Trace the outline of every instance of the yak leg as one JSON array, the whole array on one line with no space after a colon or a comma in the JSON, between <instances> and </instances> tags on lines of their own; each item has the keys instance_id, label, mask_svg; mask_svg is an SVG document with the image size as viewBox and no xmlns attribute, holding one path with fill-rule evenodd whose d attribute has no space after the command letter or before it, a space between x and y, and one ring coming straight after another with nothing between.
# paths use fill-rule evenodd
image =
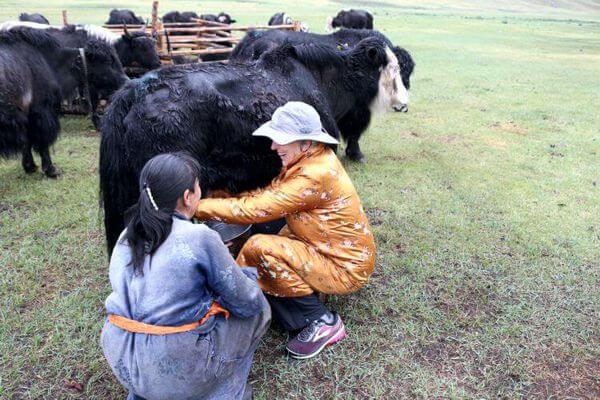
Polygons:
<instances>
[{"instance_id":1,"label":"yak leg","mask_svg":"<svg viewBox=\"0 0 600 400\"><path fill-rule=\"evenodd\" d=\"M342 136L346 142L346 154L348 158L354 161L365 163L366 159L361 150L358 142L362 134L367 128L370 122L370 112L367 110L353 110L339 121L339 124Z\"/></svg>"},{"instance_id":2,"label":"yak leg","mask_svg":"<svg viewBox=\"0 0 600 400\"><path fill-rule=\"evenodd\" d=\"M33 173L37 171L38 167L35 163L32 153L32 146L29 140L28 140L23 148L22 153L22 158L21 163L24 170L27 174Z\"/></svg>"},{"instance_id":3,"label":"yak leg","mask_svg":"<svg viewBox=\"0 0 600 400\"><path fill-rule=\"evenodd\" d=\"M94 90L90 88L90 102L91 110L89 110L91 114L91 119L94 126L96 130L99 130L100 126L100 122L101 116L99 112L98 111L98 106L100 102L100 97L98 93Z\"/></svg>"},{"instance_id":4,"label":"yak leg","mask_svg":"<svg viewBox=\"0 0 600 400\"><path fill-rule=\"evenodd\" d=\"M53 107L34 109L30 111L28 131L27 134L29 143L33 145L34 150L40 154L42 162L42 170L47 177L53 178L57 177L59 173L52 163L49 152L49 148L56 140L61 127L58 119L58 112L60 108L60 101L56 101Z\"/></svg>"},{"instance_id":5,"label":"yak leg","mask_svg":"<svg viewBox=\"0 0 600 400\"><path fill-rule=\"evenodd\" d=\"M362 152L360 146L358 142L359 136L352 136L347 138L346 154L348 158L354 161L364 163L366 162L366 158Z\"/></svg>"},{"instance_id":6,"label":"yak leg","mask_svg":"<svg viewBox=\"0 0 600 400\"><path fill-rule=\"evenodd\" d=\"M46 176L50 178L57 178L60 174L56 168L53 164L50 156L48 147L45 147L38 150L41 157L42 163L42 169Z\"/></svg>"}]
</instances>

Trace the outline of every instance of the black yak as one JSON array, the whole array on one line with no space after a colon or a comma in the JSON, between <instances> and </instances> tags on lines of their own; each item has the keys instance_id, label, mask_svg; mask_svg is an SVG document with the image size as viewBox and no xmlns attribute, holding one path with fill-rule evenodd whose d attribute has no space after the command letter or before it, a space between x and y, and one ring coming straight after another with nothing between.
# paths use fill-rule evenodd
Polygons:
<instances>
[{"instance_id":1,"label":"black yak","mask_svg":"<svg viewBox=\"0 0 600 400\"><path fill-rule=\"evenodd\" d=\"M145 25L142 29L131 32L125 28L124 34L120 35L102 27L88 24L82 25L53 26L27 22L8 21L0 24L0 30L8 30L12 28L21 26L36 29L44 29L63 42L68 45L79 46L87 40L91 38L101 40L114 47L124 67L130 67L139 66L148 69L153 69L157 68L161 65L156 46L156 39L148 36L145 32Z\"/></svg>"},{"instance_id":2,"label":"black yak","mask_svg":"<svg viewBox=\"0 0 600 400\"><path fill-rule=\"evenodd\" d=\"M282 12L278 12L271 17L268 22L269 27L270 26L275 25L290 25L294 22L293 21L292 17L286 13Z\"/></svg>"},{"instance_id":3,"label":"black yak","mask_svg":"<svg viewBox=\"0 0 600 400\"><path fill-rule=\"evenodd\" d=\"M217 22L225 24L231 24L236 22L236 20L234 19L228 14L224 12L220 12L218 15L210 14L201 14L200 18L207 21Z\"/></svg>"},{"instance_id":4,"label":"black yak","mask_svg":"<svg viewBox=\"0 0 600 400\"><path fill-rule=\"evenodd\" d=\"M144 24L144 20L140 17L135 15L133 11L125 9L120 10L116 9L112 9L109 14L109 18L106 24L118 24L140 25Z\"/></svg>"},{"instance_id":5,"label":"black yak","mask_svg":"<svg viewBox=\"0 0 600 400\"><path fill-rule=\"evenodd\" d=\"M373 16L369 11L351 9L349 10L342 10L334 17L329 17L327 21L326 31L330 32L335 28L342 27L352 29L373 29Z\"/></svg>"},{"instance_id":6,"label":"black yak","mask_svg":"<svg viewBox=\"0 0 600 400\"><path fill-rule=\"evenodd\" d=\"M384 41L391 49L397 58L400 66L399 71L401 82L407 92L410 88L410 77L414 68L414 61L408 52L399 46L395 46L382 34L375 30L342 29L331 34L326 35L300 32L274 30L249 32L235 48L230 57L231 62L250 62L256 60L265 52L287 41L296 44L316 43L329 46L340 51L353 47L362 40L368 37L377 37ZM364 162L365 158L358 143L362 134L367 128L370 122L372 113L371 109L360 108L338 121L338 125L341 131L341 135L347 144L346 155L352 160ZM394 104L395 111L408 112L408 95L404 103Z\"/></svg>"},{"instance_id":7,"label":"black yak","mask_svg":"<svg viewBox=\"0 0 600 400\"><path fill-rule=\"evenodd\" d=\"M288 14L283 12L279 12L270 17L268 24L269 26L280 25L290 25L294 23L293 18ZM308 32L308 25L302 22L300 25L300 30L304 32Z\"/></svg>"},{"instance_id":8,"label":"black yak","mask_svg":"<svg viewBox=\"0 0 600 400\"><path fill-rule=\"evenodd\" d=\"M19 21L26 21L43 24L49 24L49 21L42 14L36 13L29 14L27 13L21 13L19 16Z\"/></svg>"},{"instance_id":9,"label":"black yak","mask_svg":"<svg viewBox=\"0 0 600 400\"><path fill-rule=\"evenodd\" d=\"M201 18L194 12L190 11L186 12L172 11L165 14L162 18L162 23L186 23L193 22L194 18L195 19Z\"/></svg>"},{"instance_id":10,"label":"black yak","mask_svg":"<svg viewBox=\"0 0 600 400\"><path fill-rule=\"evenodd\" d=\"M163 68L131 81L115 94L102 122L99 171L108 249L112 249L124 226L124 212L138 199L138 175L145 162L156 154L182 150L190 151L203 167L202 186L205 191L223 189L234 193L266 185L279 171L281 164L268 139L250 136L255 129L270 118L275 109L289 101L303 101L314 106L320 115L325 128L332 136L339 137L338 123L347 113L372 107L392 109L393 105L404 100L405 93L398 90L397 60L387 44L379 38L366 38L349 51L339 52L326 46L284 44L266 53L253 64L196 64Z\"/></svg>"},{"instance_id":11,"label":"black yak","mask_svg":"<svg viewBox=\"0 0 600 400\"><path fill-rule=\"evenodd\" d=\"M0 25L0 30L9 30L19 28L28 28L42 30L50 34L58 40L63 46L75 48L82 48L91 40L104 43L101 50L102 55L98 55L87 60L91 71L102 71L102 65L110 63L112 73L98 74L88 74L89 99L94 125L98 127L99 117L96 113L97 107L101 99L108 99L123 84L126 79L117 49L125 53L125 60L134 55L140 58L153 56L151 52L147 54L145 48L149 47L156 57L158 65L150 64L156 67L160 65L152 39L145 37L138 40L127 34L121 36L114 34L106 29L91 25L78 26L72 25L61 27L25 22L7 22ZM80 91L80 96L84 97L85 91ZM149 46L145 46L146 41L150 42ZM125 51L127 46L132 52ZM141 43L135 44L136 40Z\"/></svg>"},{"instance_id":12,"label":"black yak","mask_svg":"<svg viewBox=\"0 0 600 400\"><path fill-rule=\"evenodd\" d=\"M42 163L42 170L49 177L56 177L58 173L51 160L48 147L53 144L57 137L60 129L59 120L60 103L64 97L86 82L97 82L100 87L105 84L103 80L110 79L110 85L120 86L126 78L112 48L99 40L89 40L84 47L79 49L65 46L45 31L26 28L15 28L8 31L0 31L0 71L4 78L0 80L0 156L7 157L22 153L22 166L27 173L34 172L37 168L31 152L32 148L41 155Z\"/></svg>"}]
</instances>

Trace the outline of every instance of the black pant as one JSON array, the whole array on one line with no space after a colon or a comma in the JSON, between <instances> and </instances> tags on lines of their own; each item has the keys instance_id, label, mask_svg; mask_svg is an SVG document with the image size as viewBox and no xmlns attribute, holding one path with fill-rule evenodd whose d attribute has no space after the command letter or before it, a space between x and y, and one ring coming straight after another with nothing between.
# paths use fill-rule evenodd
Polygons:
<instances>
[{"instance_id":1,"label":"black pant","mask_svg":"<svg viewBox=\"0 0 600 400\"><path fill-rule=\"evenodd\" d=\"M318 298L316 294L299 297L278 297L265 295L271 307L273 320L277 321L282 328L287 331L294 331L302 329L328 312L327 308L324 305Z\"/></svg>"}]
</instances>

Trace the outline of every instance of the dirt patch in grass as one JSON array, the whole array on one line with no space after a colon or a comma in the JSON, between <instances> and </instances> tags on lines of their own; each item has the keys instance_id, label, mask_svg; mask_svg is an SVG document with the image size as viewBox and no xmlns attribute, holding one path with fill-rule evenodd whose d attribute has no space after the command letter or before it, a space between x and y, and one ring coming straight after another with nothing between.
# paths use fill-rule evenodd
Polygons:
<instances>
[{"instance_id":1,"label":"dirt patch in grass","mask_svg":"<svg viewBox=\"0 0 600 400\"><path fill-rule=\"evenodd\" d=\"M475 327L484 320L498 314L499 310L499 305L502 301L492 289L492 282L485 283L477 278L465 278L460 285L454 286L448 286L447 283L440 280L431 281L426 285L426 290L432 300L435 307L442 311L447 317L455 321L460 328L467 329Z\"/></svg>"},{"instance_id":2,"label":"dirt patch in grass","mask_svg":"<svg viewBox=\"0 0 600 400\"><path fill-rule=\"evenodd\" d=\"M491 128L491 129L498 132L509 133L521 136L525 136L528 134L528 130L513 121L506 122L495 122L488 126Z\"/></svg>"},{"instance_id":3,"label":"dirt patch in grass","mask_svg":"<svg viewBox=\"0 0 600 400\"><path fill-rule=\"evenodd\" d=\"M568 352L559 348L551 348L539 351L535 356L534 364L529 370L533 378L533 382L528 391L528 398L554 398L561 399L566 398L589 399L600 399L600 360L592 358L582 359L573 356L572 352Z\"/></svg>"},{"instance_id":4,"label":"dirt patch in grass","mask_svg":"<svg viewBox=\"0 0 600 400\"><path fill-rule=\"evenodd\" d=\"M442 136L438 138L438 140L444 143L451 144L462 140L463 139L459 136L455 135L449 135L445 136Z\"/></svg>"},{"instance_id":5,"label":"dirt patch in grass","mask_svg":"<svg viewBox=\"0 0 600 400\"><path fill-rule=\"evenodd\" d=\"M365 209L365 212L368 218L370 225L375 226L381 225L384 221L389 219L391 211L383 209L377 207Z\"/></svg>"},{"instance_id":6,"label":"dirt patch in grass","mask_svg":"<svg viewBox=\"0 0 600 400\"><path fill-rule=\"evenodd\" d=\"M506 142L502 140L493 138L484 138L484 143L490 147L493 148L501 150L506 150L508 146Z\"/></svg>"}]
</instances>

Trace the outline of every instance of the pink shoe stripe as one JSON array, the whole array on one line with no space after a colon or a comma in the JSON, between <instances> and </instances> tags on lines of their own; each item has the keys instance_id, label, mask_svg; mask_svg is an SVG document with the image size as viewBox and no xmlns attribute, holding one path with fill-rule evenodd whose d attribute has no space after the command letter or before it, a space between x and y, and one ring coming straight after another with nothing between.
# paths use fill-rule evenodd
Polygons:
<instances>
[{"instance_id":1,"label":"pink shoe stripe","mask_svg":"<svg viewBox=\"0 0 600 400\"><path fill-rule=\"evenodd\" d=\"M328 346L332 345L336 343L342 339L346 337L347 334L344 325L342 325L341 329L329 340L327 344Z\"/></svg>"}]
</instances>

